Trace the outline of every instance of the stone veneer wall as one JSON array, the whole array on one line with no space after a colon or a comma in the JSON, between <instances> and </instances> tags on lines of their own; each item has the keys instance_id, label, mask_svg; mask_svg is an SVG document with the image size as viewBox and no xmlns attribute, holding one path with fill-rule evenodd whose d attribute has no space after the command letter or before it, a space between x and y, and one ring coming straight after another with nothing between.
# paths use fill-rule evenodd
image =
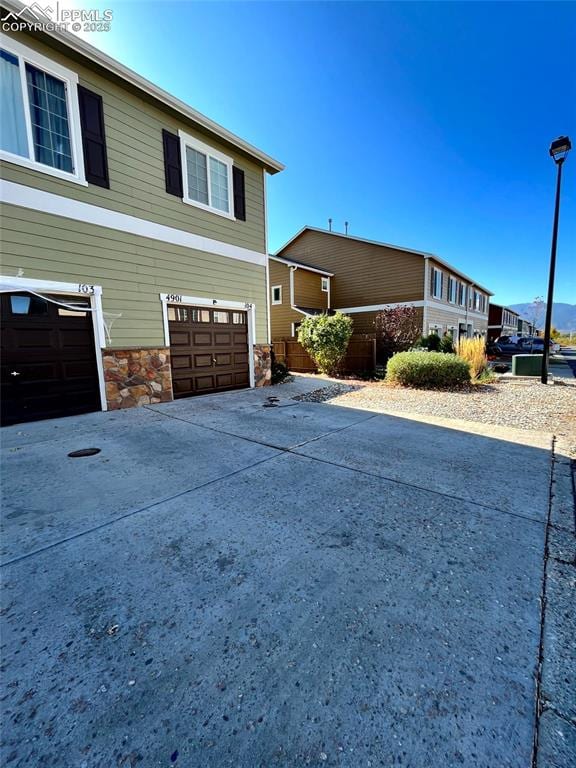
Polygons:
<instances>
[{"instance_id":1,"label":"stone veneer wall","mask_svg":"<svg viewBox=\"0 0 576 768\"><path fill-rule=\"evenodd\" d=\"M108 409L113 410L136 406L169 401L173 400L169 349L165 348L123 350L111 349L103 349L103 365Z\"/></svg>"},{"instance_id":2,"label":"stone veneer wall","mask_svg":"<svg viewBox=\"0 0 576 768\"><path fill-rule=\"evenodd\" d=\"M255 383L256 387L266 386L271 384L271 377L272 373L271 368L271 345L265 344L254 344L254 361Z\"/></svg>"}]
</instances>

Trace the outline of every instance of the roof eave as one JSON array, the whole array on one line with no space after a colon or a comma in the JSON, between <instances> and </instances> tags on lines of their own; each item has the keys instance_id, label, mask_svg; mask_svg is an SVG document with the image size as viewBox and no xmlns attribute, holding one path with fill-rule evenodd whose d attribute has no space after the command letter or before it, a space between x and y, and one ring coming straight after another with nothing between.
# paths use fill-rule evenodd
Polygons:
<instances>
[{"instance_id":1,"label":"roof eave","mask_svg":"<svg viewBox=\"0 0 576 768\"><path fill-rule=\"evenodd\" d=\"M263 165L267 173L274 174L283 170L286 166L242 139L154 84L77 36L65 31L53 31L43 30L43 34L55 39L91 61L95 62L107 70L176 111L202 128L235 147ZM20 11L24 8L24 4L15 0L1 0L1 5L13 11Z\"/></svg>"},{"instance_id":2,"label":"roof eave","mask_svg":"<svg viewBox=\"0 0 576 768\"><path fill-rule=\"evenodd\" d=\"M467 281L477 288L484 292L489 296L493 296L495 294L474 280L464 273L460 271L447 262L437 256L433 255L424 255L424 259L433 259L443 266L452 271L453 273Z\"/></svg>"},{"instance_id":3,"label":"roof eave","mask_svg":"<svg viewBox=\"0 0 576 768\"><path fill-rule=\"evenodd\" d=\"M269 255L269 259L283 263L287 265L292 266L314 272L325 276L332 277L334 276L334 273L308 264L302 263L274 255Z\"/></svg>"}]
</instances>

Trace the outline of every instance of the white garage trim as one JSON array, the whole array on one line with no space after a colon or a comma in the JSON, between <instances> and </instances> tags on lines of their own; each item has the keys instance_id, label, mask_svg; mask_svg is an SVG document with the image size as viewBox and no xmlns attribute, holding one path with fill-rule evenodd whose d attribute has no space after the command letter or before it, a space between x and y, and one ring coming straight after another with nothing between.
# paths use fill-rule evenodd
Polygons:
<instances>
[{"instance_id":1,"label":"white garage trim","mask_svg":"<svg viewBox=\"0 0 576 768\"><path fill-rule=\"evenodd\" d=\"M104 323L102 304L102 287L98 285L91 285L79 282L71 283L19 277L0 276L0 291L5 292L30 290L42 294L61 294L72 295L76 294L83 297L89 298L93 321L93 328L101 407L103 411L107 410L104 375L102 356L100 350L106 347Z\"/></svg>"},{"instance_id":2,"label":"white garage trim","mask_svg":"<svg viewBox=\"0 0 576 768\"><path fill-rule=\"evenodd\" d=\"M249 379L251 388L255 387L254 353L256 318L256 304L248 302L233 301L222 299L189 296L178 294L159 293L162 309L165 346L170 348L170 341L167 304L207 307L218 309L240 310L247 313L247 325L249 354L248 358L249 366Z\"/></svg>"}]
</instances>

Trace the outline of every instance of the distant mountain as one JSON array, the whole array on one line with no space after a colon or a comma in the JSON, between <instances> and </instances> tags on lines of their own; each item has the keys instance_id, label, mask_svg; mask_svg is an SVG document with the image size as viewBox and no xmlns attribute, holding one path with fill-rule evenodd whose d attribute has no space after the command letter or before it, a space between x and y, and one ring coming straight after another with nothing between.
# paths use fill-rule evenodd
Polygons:
<instances>
[{"instance_id":1,"label":"distant mountain","mask_svg":"<svg viewBox=\"0 0 576 768\"><path fill-rule=\"evenodd\" d=\"M553 305L552 320L552 325L560 331L576 330L576 305L555 302ZM523 317L531 321L534 316L534 305L532 301L526 303L509 305L511 309L515 310ZM537 319L537 326L541 328L544 324L546 308L546 303L543 303Z\"/></svg>"}]
</instances>

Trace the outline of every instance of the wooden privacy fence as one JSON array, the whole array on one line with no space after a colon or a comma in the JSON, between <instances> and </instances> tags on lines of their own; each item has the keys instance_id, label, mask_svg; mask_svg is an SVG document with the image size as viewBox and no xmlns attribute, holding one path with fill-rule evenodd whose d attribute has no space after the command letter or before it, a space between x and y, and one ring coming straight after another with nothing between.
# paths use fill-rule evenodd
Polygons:
<instances>
[{"instance_id":1,"label":"wooden privacy fence","mask_svg":"<svg viewBox=\"0 0 576 768\"><path fill-rule=\"evenodd\" d=\"M357 373L374 370L376 366L376 339L357 338L353 336L350 340L346 355L341 365L341 373ZM316 372L317 368L312 359L298 341L288 338L273 340L273 349L277 361L285 364L289 370L297 372Z\"/></svg>"}]
</instances>

